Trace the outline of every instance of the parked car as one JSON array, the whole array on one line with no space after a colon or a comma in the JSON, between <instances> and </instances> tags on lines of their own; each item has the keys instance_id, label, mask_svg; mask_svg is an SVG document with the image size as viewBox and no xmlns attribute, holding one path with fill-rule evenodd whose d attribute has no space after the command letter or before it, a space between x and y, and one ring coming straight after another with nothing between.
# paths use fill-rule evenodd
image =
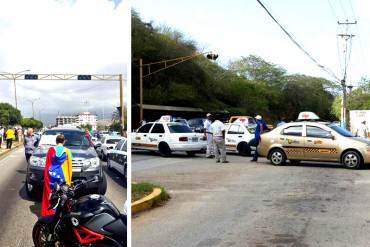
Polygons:
<instances>
[{"instance_id":1,"label":"parked car","mask_svg":"<svg viewBox=\"0 0 370 247\"><path fill-rule=\"evenodd\" d=\"M101 143L99 155L102 160L105 161L107 160L108 152L109 154L110 150L114 148L120 140L124 139L124 137L120 136L106 136L102 138Z\"/></svg>"},{"instance_id":2,"label":"parked car","mask_svg":"<svg viewBox=\"0 0 370 247\"><path fill-rule=\"evenodd\" d=\"M87 188L86 193L90 192L100 194L105 194L107 187L107 181L99 159L90 141L86 137L84 131L76 128L56 128L54 129L46 130L41 137L39 144L31 158L27 167L27 172L25 184L27 195L32 198L33 198L42 191L44 183L44 172L47 152L50 146L56 146L56 136L59 134L63 134L66 140L65 145L71 151L72 157L72 180L87 180L95 176L98 176L98 181L89 184Z\"/></svg>"},{"instance_id":3,"label":"parked car","mask_svg":"<svg viewBox=\"0 0 370 247\"><path fill-rule=\"evenodd\" d=\"M190 119L187 121L189 126L193 131L193 132L202 133L204 132L204 123L206 120L206 118L192 118L194 119Z\"/></svg>"},{"instance_id":4,"label":"parked car","mask_svg":"<svg viewBox=\"0 0 370 247\"><path fill-rule=\"evenodd\" d=\"M124 139L120 140L114 149L111 149L107 157L107 165L108 169L114 169L121 173L127 180L127 141L125 137Z\"/></svg>"},{"instance_id":5,"label":"parked car","mask_svg":"<svg viewBox=\"0 0 370 247\"><path fill-rule=\"evenodd\" d=\"M176 122L151 122L144 125L131 135L132 141L132 149L143 150L157 151L163 156L170 156L172 152L179 151L186 152L190 156L194 156L198 152L204 151L206 148L206 141L203 134L197 133L192 132L189 126L182 123Z\"/></svg>"},{"instance_id":6,"label":"parked car","mask_svg":"<svg viewBox=\"0 0 370 247\"><path fill-rule=\"evenodd\" d=\"M229 152L236 152L240 154L240 155L247 156L251 155L251 147L249 147L248 142L254 138L255 125L249 125L246 123L239 122L235 121L234 123L230 124L226 124L225 140L226 150Z\"/></svg>"}]
</instances>

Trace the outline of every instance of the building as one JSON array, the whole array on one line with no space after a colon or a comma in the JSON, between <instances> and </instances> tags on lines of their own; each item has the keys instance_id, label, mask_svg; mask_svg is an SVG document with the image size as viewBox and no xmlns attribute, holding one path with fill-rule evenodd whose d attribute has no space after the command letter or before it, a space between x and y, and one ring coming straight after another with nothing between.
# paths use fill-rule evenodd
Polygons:
<instances>
[{"instance_id":1,"label":"building","mask_svg":"<svg viewBox=\"0 0 370 247\"><path fill-rule=\"evenodd\" d=\"M97 117L96 115L89 112L84 112L77 115L69 116L57 116L56 121L56 125L60 127L63 126L73 126L78 127L82 125L87 125L87 124L91 125L93 130L96 130L97 128Z\"/></svg>"}]
</instances>

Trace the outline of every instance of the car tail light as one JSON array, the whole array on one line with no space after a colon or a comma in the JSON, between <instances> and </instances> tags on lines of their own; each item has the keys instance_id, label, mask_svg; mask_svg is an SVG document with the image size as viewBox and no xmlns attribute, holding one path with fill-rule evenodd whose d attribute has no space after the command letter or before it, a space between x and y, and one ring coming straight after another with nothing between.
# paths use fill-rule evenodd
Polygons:
<instances>
[{"instance_id":1,"label":"car tail light","mask_svg":"<svg viewBox=\"0 0 370 247\"><path fill-rule=\"evenodd\" d=\"M179 141L186 142L188 141L188 137L181 137L180 136Z\"/></svg>"}]
</instances>

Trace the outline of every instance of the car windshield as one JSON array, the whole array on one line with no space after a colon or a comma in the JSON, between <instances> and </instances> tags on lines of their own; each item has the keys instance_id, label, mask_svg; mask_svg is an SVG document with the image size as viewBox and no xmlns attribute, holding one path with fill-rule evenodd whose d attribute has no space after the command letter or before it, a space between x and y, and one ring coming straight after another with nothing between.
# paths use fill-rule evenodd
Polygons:
<instances>
[{"instance_id":1,"label":"car windshield","mask_svg":"<svg viewBox=\"0 0 370 247\"><path fill-rule=\"evenodd\" d=\"M63 134L65 138L65 146L68 147L86 147L84 148L90 147L91 143L90 142L86 137L85 133L81 131L61 130L47 130L42 137L43 138L45 139L51 136L55 136L61 134ZM52 143L48 143L54 145L55 145L55 141ZM41 143L43 143L42 140Z\"/></svg>"},{"instance_id":2,"label":"car windshield","mask_svg":"<svg viewBox=\"0 0 370 247\"><path fill-rule=\"evenodd\" d=\"M105 142L108 144L114 144L118 143L121 139L109 139Z\"/></svg>"},{"instance_id":3,"label":"car windshield","mask_svg":"<svg viewBox=\"0 0 370 247\"><path fill-rule=\"evenodd\" d=\"M355 135L354 135L349 131L335 124L331 124L327 126L329 127L341 135L347 137L355 137Z\"/></svg>"},{"instance_id":4,"label":"car windshield","mask_svg":"<svg viewBox=\"0 0 370 247\"><path fill-rule=\"evenodd\" d=\"M171 133L192 133L192 131L189 127L189 126L182 124L171 123L166 125L168 126L168 127Z\"/></svg>"}]
</instances>

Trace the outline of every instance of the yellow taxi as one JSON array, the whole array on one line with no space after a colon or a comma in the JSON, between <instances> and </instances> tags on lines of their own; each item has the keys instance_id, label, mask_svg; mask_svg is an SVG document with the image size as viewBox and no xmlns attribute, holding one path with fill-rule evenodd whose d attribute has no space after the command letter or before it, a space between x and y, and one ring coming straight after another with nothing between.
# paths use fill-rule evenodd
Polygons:
<instances>
[{"instance_id":1,"label":"yellow taxi","mask_svg":"<svg viewBox=\"0 0 370 247\"><path fill-rule=\"evenodd\" d=\"M333 123L319 121L317 115L311 112L302 112L296 122L284 124L267 133L261 134L261 141L258 150L260 156L267 157L273 165L282 165L288 160L292 163L298 163L301 161L313 161L336 162L343 164L346 168L355 169L359 168L364 164L370 163L370 143L369 139L357 137L350 132Z\"/></svg>"}]
</instances>

